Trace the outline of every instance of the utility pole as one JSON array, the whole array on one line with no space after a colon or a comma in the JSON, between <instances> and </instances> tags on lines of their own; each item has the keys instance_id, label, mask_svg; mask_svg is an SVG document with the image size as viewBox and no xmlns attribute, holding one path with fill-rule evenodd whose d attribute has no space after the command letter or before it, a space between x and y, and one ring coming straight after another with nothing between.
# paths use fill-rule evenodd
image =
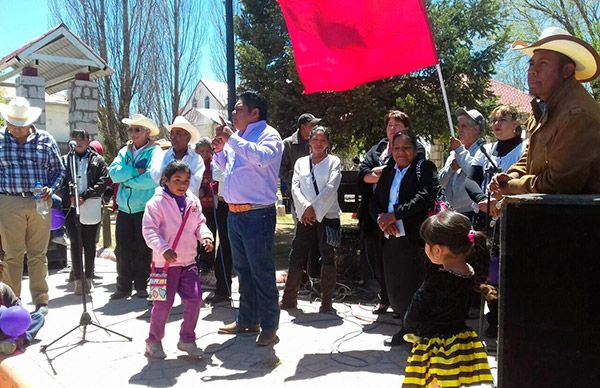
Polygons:
<instances>
[{"instance_id":1,"label":"utility pole","mask_svg":"<svg viewBox=\"0 0 600 388\"><path fill-rule=\"evenodd\" d=\"M236 101L236 89L235 68L234 45L234 33L233 10L233 0L225 0L226 14L226 42L227 74L228 98L227 97L228 111L228 119L232 121L232 114Z\"/></svg>"}]
</instances>

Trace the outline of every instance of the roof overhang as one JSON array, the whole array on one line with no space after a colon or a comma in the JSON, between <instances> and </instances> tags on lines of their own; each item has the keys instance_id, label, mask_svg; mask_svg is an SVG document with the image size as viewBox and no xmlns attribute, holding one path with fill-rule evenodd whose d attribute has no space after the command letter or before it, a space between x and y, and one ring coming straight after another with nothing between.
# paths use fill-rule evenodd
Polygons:
<instances>
[{"instance_id":1,"label":"roof overhang","mask_svg":"<svg viewBox=\"0 0 600 388\"><path fill-rule=\"evenodd\" d=\"M73 80L78 73L89 73L90 80L95 80L110 75L114 72L103 59L99 56L86 44L69 30L64 24L60 24L44 34L4 57L0 61L0 82L4 81L21 73L24 68L33 67L37 69L38 75L44 79L47 93L52 94L62 90L67 89L69 82Z\"/></svg>"}]
</instances>

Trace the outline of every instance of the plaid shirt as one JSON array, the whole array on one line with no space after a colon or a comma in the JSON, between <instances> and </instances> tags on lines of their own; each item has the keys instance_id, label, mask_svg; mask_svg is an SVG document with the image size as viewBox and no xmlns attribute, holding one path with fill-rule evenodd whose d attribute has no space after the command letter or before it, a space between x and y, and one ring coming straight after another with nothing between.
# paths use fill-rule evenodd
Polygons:
<instances>
[{"instance_id":1,"label":"plaid shirt","mask_svg":"<svg viewBox=\"0 0 600 388\"><path fill-rule=\"evenodd\" d=\"M16 140L8 131L6 127L0 128L0 193L12 193L33 192L36 181L40 181L42 186L46 186L56 191L60 185L64 176L65 170L60 158L60 151L54 139L48 132L36 129L32 126L33 131L28 137L24 144L19 144Z\"/></svg>"}]
</instances>

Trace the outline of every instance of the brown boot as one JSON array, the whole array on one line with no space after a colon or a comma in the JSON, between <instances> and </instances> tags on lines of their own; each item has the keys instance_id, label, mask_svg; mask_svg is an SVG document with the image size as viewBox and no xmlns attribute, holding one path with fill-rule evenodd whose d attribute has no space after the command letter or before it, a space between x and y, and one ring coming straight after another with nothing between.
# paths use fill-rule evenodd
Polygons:
<instances>
[{"instance_id":1,"label":"brown boot","mask_svg":"<svg viewBox=\"0 0 600 388\"><path fill-rule=\"evenodd\" d=\"M302 277L303 273L302 270L289 270L282 299L280 303L280 308L285 310L286 309L293 309L297 308L297 295L302 281Z\"/></svg>"},{"instance_id":2,"label":"brown boot","mask_svg":"<svg viewBox=\"0 0 600 388\"><path fill-rule=\"evenodd\" d=\"M332 301L333 295L335 291L337 272L335 265L322 265L321 270L320 283L322 300L321 305L319 310L321 313L332 312L336 311L332 305Z\"/></svg>"}]
</instances>

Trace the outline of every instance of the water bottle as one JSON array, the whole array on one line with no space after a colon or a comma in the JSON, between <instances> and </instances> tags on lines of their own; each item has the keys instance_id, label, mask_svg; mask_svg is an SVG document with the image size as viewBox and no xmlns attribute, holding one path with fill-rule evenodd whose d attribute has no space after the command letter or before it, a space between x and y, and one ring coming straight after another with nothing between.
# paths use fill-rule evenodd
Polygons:
<instances>
[{"instance_id":1,"label":"water bottle","mask_svg":"<svg viewBox=\"0 0 600 388\"><path fill-rule=\"evenodd\" d=\"M46 200L42 200L41 196L43 187L40 181L36 181L34 189L34 196L36 203L36 209L38 213L42 216L46 216L49 212L48 204Z\"/></svg>"}]
</instances>

